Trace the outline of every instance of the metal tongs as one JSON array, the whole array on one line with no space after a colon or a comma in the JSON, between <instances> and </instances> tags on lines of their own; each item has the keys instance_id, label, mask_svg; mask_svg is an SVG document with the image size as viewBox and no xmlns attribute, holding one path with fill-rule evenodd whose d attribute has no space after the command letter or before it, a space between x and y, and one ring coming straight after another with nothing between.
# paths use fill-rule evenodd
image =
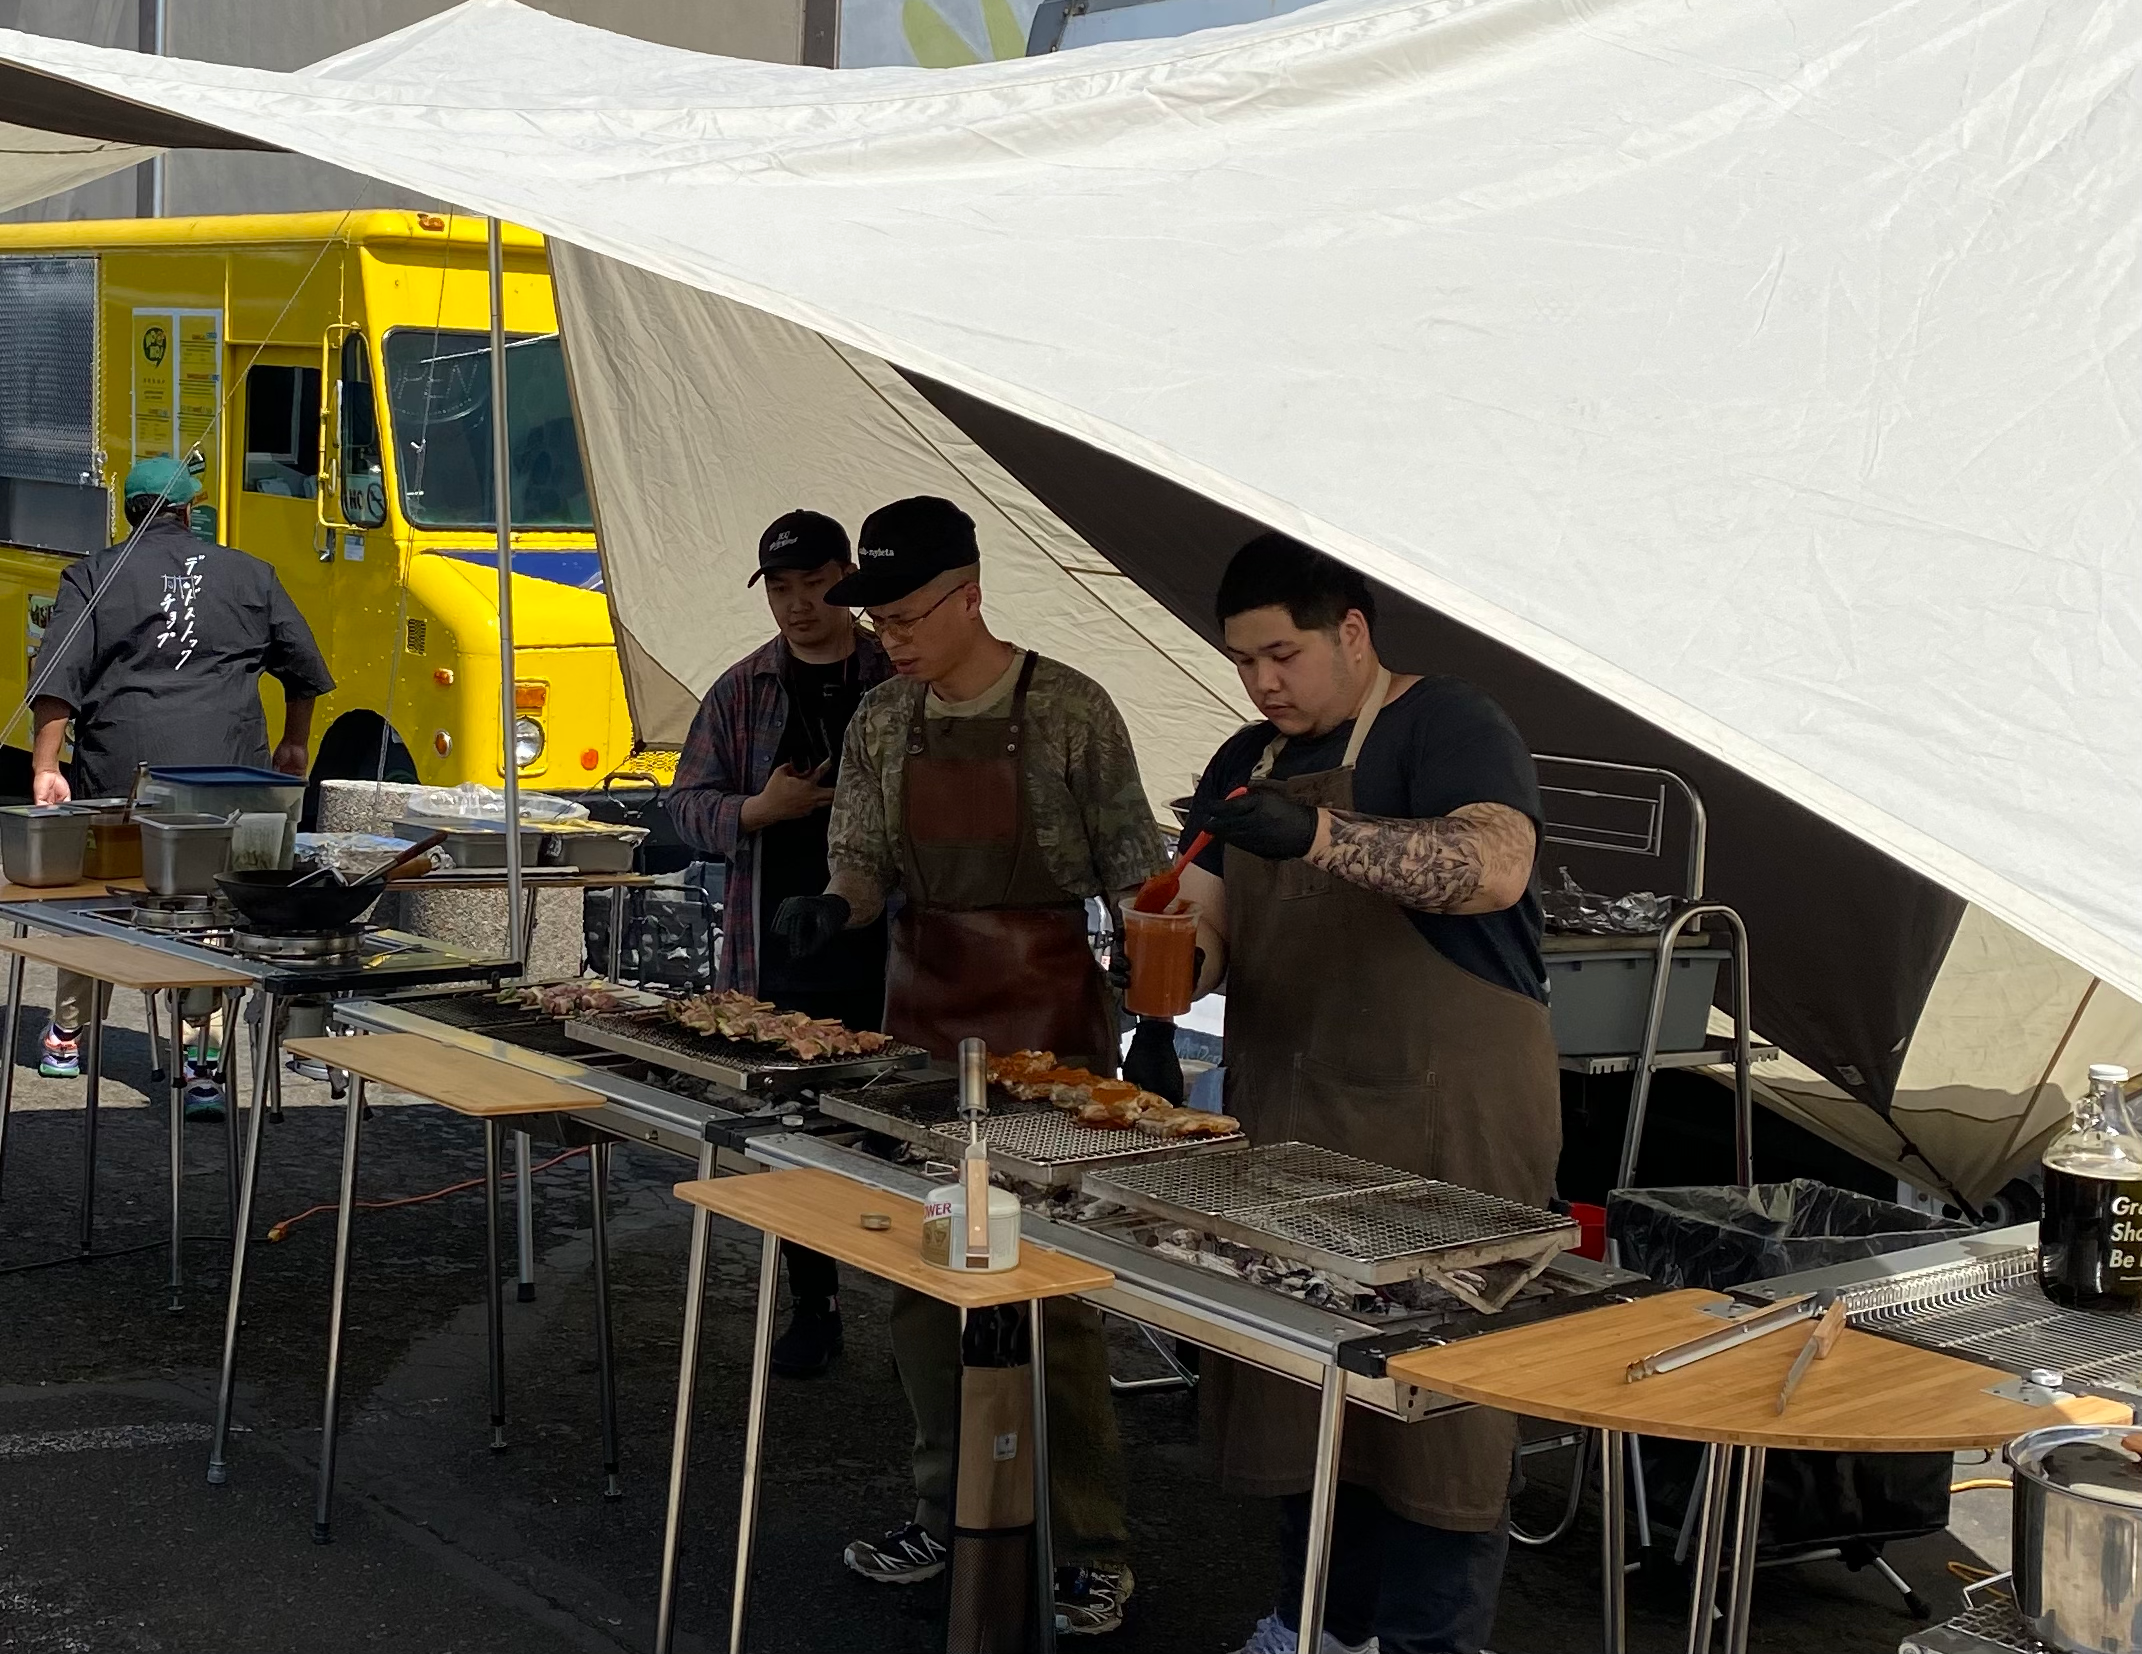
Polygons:
<instances>
[{"instance_id":1,"label":"metal tongs","mask_svg":"<svg viewBox=\"0 0 2142 1654\"><path fill-rule=\"evenodd\" d=\"M1712 1332L1675 1344L1628 1364L1625 1380L1632 1383L1686 1366L1813 1318L1822 1307L1813 1293L1787 1299Z\"/></svg>"},{"instance_id":2,"label":"metal tongs","mask_svg":"<svg viewBox=\"0 0 2142 1654\"><path fill-rule=\"evenodd\" d=\"M982 1039L971 1037L962 1040L958 1049L959 1079L958 1116L968 1122L970 1135L962 1155L961 1177L966 1213L964 1244L966 1269L987 1270L990 1260L989 1210L990 1182L986 1147L978 1127L988 1111L987 1045Z\"/></svg>"}]
</instances>

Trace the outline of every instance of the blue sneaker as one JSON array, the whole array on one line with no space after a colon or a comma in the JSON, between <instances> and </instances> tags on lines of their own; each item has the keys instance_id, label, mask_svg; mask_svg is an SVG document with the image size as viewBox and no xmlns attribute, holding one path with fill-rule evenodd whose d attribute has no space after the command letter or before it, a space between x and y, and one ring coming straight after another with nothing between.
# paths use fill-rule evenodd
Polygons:
<instances>
[{"instance_id":1,"label":"blue sneaker","mask_svg":"<svg viewBox=\"0 0 2142 1654\"><path fill-rule=\"evenodd\" d=\"M62 1034L57 1025L48 1023L42 1042L39 1067L40 1075L47 1078L75 1079L80 1077L80 1056L78 1040L71 1034Z\"/></svg>"},{"instance_id":2,"label":"blue sneaker","mask_svg":"<svg viewBox=\"0 0 2142 1654\"><path fill-rule=\"evenodd\" d=\"M213 1080L193 1080L185 1086L182 1098L182 1117L188 1123L220 1123L225 1118L225 1099L223 1087Z\"/></svg>"}]
</instances>

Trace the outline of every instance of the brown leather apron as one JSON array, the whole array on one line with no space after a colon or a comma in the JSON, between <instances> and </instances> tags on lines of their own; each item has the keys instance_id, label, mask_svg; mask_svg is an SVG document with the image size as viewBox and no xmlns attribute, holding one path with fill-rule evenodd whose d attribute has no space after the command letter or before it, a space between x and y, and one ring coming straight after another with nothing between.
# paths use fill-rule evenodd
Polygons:
<instances>
[{"instance_id":1,"label":"brown leather apron","mask_svg":"<svg viewBox=\"0 0 2142 1654\"><path fill-rule=\"evenodd\" d=\"M1115 1020L1103 978L1088 943L1083 898L1064 891L1047 869L1034 831L1024 774L1028 691L1040 657L1029 652L1018 678L1007 716L937 719L927 716L927 686L916 686L904 757L903 876L905 903L892 923L885 1032L949 1060L963 1037L981 1037L992 1050L1050 1049L1062 1060L1112 1074L1116 1066Z\"/></svg>"},{"instance_id":2,"label":"brown leather apron","mask_svg":"<svg viewBox=\"0 0 2142 1654\"><path fill-rule=\"evenodd\" d=\"M1417 930L1401 905L1298 860L1272 862L1229 847L1223 864L1230 937L1225 1032L1228 1106L1255 1142L1301 1140L1517 1200L1542 1205L1551 1194L1560 1136L1557 1069L1546 1007L1525 995L1490 984L1444 958ZM1511 1482L1516 1420L1483 1408L1407 1426L1356 1407L1347 1415L1342 1472L1405 1518L1450 1530L1487 1531L1502 1521ZM1205 1386L1206 1417L1224 1484L1233 1492L1270 1496L1307 1491L1314 1463L1315 1390L1254 1369L1223 1362ZM1389 677L1379 673L1339 768L1277 781L1268 778L1285 738L1269 744L1251 782L1308 805L1352 809L1354 763L1388 691Z\"/></svg>"}]
</instances>

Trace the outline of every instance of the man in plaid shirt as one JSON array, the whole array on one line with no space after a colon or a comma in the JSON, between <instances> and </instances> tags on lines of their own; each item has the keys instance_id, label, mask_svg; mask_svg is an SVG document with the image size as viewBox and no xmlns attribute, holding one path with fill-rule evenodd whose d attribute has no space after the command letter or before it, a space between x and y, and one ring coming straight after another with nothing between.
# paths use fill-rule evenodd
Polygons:
<instances>
[{"instance_id":1,"label":"man in plaid shirt","mask_svg":"<svg viewBox=\"0 0 2142 1654\"><path fill-rule=\"evenodd\" d=\"M700 853L728 861L722 942L714 983L859 1029L878 1029L883 1015L886 945L884 922L845 933L839 947L796 959L767 921L787 896L820 894L828 881L826 841L834 778L847 726L864 692L894 674L884 650L846 608L825 603L824 592L854 569L847 534L833 518L796 510L774 521L762 535L753 585L763 579L777 635L723 673L709 689L684 746L668 808L680 837ZM784 1244L794 1309L789 1326L772 1349L774 1371L793 1378L822 1374L843 1346L835 1265L822 1255Z\"/></svg>"}]
</instances>

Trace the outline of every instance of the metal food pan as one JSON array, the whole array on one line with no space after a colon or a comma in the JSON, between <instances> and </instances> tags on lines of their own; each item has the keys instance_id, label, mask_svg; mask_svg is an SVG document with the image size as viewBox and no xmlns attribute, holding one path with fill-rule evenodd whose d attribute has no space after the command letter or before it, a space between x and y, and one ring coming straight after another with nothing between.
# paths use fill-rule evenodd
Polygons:
<instances>
[{"instance_id":1,"label":"metal food pan","mask_svg":"<svg viewBox=\"0 0 2142 1654\"><path fill-rule=\"evenodd\" d=\"M798 1080L824 1082L865 1079L889 1072L923 1066L929 1055L918 1047L895 1044L869 1056L831 1056L807 1061L740 1042L686 1032L649 1019L626 1016L569 1017L565 1031L582 1042L742 1091L755 1091Z\"/></svg>"}]
</instances>

